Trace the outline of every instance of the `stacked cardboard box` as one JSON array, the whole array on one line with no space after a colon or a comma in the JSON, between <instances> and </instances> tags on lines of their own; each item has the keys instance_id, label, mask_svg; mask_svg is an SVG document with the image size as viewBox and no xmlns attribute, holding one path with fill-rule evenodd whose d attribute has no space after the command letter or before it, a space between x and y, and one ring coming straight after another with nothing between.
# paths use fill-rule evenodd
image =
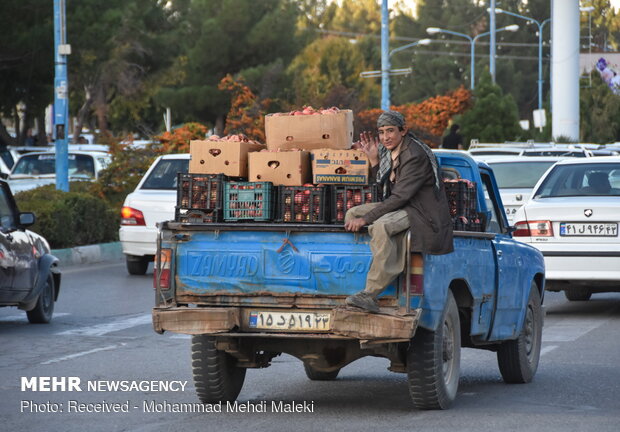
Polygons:
<instances>
[{"instance_id":1,"label":"stacked cardboard box","mask_svg":"<svg viewBox=\"0 0 620 432\"><path fill-rule=\"evenodd\" d=\"M256 142L234 141L196 140L190 141L190 151L191 157L189 167L189 172L199 174L223 174L232 177L241 177L246 178L248 175L248 154L262 150L265 146Z\"/></svg>"},{"instance_id":2,"label":"stacked cardboard box","mask_svg":"<svg viewBox=\"0 0 620 432\"><path fill-rule=\"evenodd\" d=\"M335 149L349 149L352 143L353 133L353 114L351 110L341 110L329 114L297 115L288 115L280 113L266 115L265 120L265 130L267 146L269 150L289 150L294 149L309 150L326 148Z\"/></svg>"},{"instance_id":3,"label":"stacked cardboard box","mask_svg":"<svg viewBox=\"0 0 620 432\"><path fill-rule=\"evenodd\" d=\"M356 150L341 150L321 149L321 150L311 150L311 156L313 180L313 184L332 184L367 185L369 180L369 161L366 155L362 151Z\"/></svg>"}]
</instances>

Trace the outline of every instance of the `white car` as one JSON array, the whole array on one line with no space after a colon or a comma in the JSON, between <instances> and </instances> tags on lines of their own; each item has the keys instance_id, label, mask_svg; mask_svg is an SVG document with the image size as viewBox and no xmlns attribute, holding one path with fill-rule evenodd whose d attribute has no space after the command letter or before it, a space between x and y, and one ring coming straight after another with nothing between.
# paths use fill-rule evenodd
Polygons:
<instances>
[{"instance_id":1,"label":"white car","mask_svg":"<svg viewBox=\"0 0 620 432\"><path fill-rule=\"evenodd\" d=\"M475 159L484 161L493 169L507 217L509 223L512 225L514 221L513 217L519 208L528 201L533 188L544 173L560 159L556 157L533 157L511 156L476 156Z\"/></svg>"},{"instance_id":2,"label":"white car","mask_svg":"<svg viewBox=\"0 0 620 432\"><path fill-rule=\"evenodd\" d=\"M174 219L176 201L177 197L177 173L188 173L190 154L174 154L159 156L147 171L134 191L127 196L121 211L121 224L119 235L129 274L136 275L144 275L156 252L156 246L157 232L156 223Z\"/></svg>"},{"instance_id":3,"label":"white car","mask_svg":"<svg viewBox=\"0 0 620 432\"><path fill-rule=\"evenodd\" d=\"M620 220L620 156L608 156L592 158L570 158L557 162L538 182L530 199L514 216L516 230L512 233L518 240L531 244L540 250L545 256L547 289L553 291L563 291L570 301L587 300L596 292L620 292L620 238L617 230Z\"/></svg>"},{"instance_id":4,"label":"white car","mask_svg":"<svg viewBox=\"0 0 620 432\"><path fill-rule=\"evenodd\" d=\"M14 194L15 193L36 188L41 186L55 183L56 179L56 156L55 152L48 151L46 152L35 152L24 154L19 158L13 167L8 177L8 182ZM72 151L68 153L68 169L69 181L91 181L97 179L100 171L106 167L111 161L111 157L108 153L87 151Z\"/></svg>"}]
</instances>

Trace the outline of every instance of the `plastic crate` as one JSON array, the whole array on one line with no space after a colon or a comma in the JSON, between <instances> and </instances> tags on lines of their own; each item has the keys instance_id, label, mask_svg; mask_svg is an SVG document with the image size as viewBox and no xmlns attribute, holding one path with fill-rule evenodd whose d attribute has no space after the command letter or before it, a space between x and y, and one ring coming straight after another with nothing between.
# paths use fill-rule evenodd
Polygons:
<instances>
[{"instance_id":1,"label":"plastic crate","mask_svg":"<svg viewBox=\"0 0 620 432\"><path fill-rule=\"evenodd\" d=\"M445 190L450 210L450 214L453 220L460 217L472 220L478 218L477 207L477 192L476 183L463 179L456 180L450 180L444 181Z\"/></svg>"},{"instance_id":2,"label":"plastic crate","mask_svg":"<svg viewBox=\"0 0 620 432\"><path fill-rule=\"evenodd\" d=\"M221 209L204 210L192 209L181 209L177 207L175 211L175 221L183 223L215 223L222 222L222 213Z\"/></svg>"},{"instance_id":3,"label":"plastic crate","mask_svg":"<svg viewBox=\"0 0 620 432\"><path fill-rule=\"evenodd\" d=\"M274 200L273 185L271 182L224 182L224 221L252 220L257 221L268 221L273 219L273 204Z\"/></svg>"},{"instance_id":4,"label":"plastic crate","mask_svg":"<svg viewBox=\"0 0 620 432\"><path fill-rule=\"evenodd\" d=\"M293 223L310 223L323 224L328 223L327 194L327 186L278 186L277 212L276 217L276 222Z\"/></svg>"},{"instance_id":5,"label":"plastic crate","mask_svg":"<svg viewBox=\"0 0 620 432\"><path fill-rule=\"evenodd\" d=\"M179 222L194 222L198 223L213 222L222 222L223 184L228 178L222 174L201 174L179 173L177 184L177 202L175 214L175 220Z\"/></svg>"},{"instance_id":6,"label":"plastic crate","mask_svg":"<svg viewBox=\"0 0 620 432\"><path fill-rule=\"evenodd\" d=\"M453 219L453 229L456 231L470 231L483 232L483 224L481 219L477 217L472 219L468 219L461 216Z\"/></svg>"},{"instance_id":7,"label":"plastic crate","mask_svg":"<svg viewBox=\"0 0 620 432\"><path fill-rule=\"evenodd\" d=\"M345 215L350 208L363 204L380 201L379 187L375 184L371 185L365 186L337 185L331 185L330 197L331 223L344 223Z\"/></svg>"}]
</instances>

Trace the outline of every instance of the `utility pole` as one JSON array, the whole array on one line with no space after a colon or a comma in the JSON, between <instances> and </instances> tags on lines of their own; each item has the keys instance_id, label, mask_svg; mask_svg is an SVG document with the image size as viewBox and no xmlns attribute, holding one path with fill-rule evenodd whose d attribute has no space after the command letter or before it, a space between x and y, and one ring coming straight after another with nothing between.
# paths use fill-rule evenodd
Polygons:
<instances>
[{"instance_id":1,"label":"utility pole","mask_svg":"<svg viewBox=\"0 0 620 432\"><path fill-rule=\"evenodd\" d=\"M381 107L384 111L390 109L390 104L389 91L390 87L389 78L390 63L389 56L389 27L388 4L388 0L382 0L382 6L381 10L382 14L381 23L381 86L382 90Z\"/></svg>"},{"instance_id":2,"label":"utility pole","mask_svg":"<svg viewBox=\"0 0 620 432\"><path fill-rule=\"evenodd\" d=\"M70 45L66 43L65 6L65 0L54 0L54 38L55 60L54 99L53 133L55 138L56 162L56 189L69 192L68 169L68 107L69 103L68 96L67 57L71 51Z\"/></svg>"},{"instance_id":3,"label":"utility pole","mask_svg":"<svg viewBox=\"0 0 620 432\"><path fill-rule=\"evenodd\" d=\"M489 56L490 72L492 79L493 84L497 83L496 82L496 70L495 66L496 50L496 16L495 14L496 0L490 0L490 12L489 10L490 18L490 47Z\"/></svg>"}]
</instances>

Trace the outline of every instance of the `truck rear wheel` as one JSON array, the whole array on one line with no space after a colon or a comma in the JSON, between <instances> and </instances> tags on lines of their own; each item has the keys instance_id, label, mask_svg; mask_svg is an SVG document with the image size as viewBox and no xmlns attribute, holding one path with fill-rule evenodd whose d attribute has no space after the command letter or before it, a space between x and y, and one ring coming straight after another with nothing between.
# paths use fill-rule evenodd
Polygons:
<instances>
[{"instance_id":1,"label":"truck rear wheel","mask_svg":"<svg viewBox=\"0 0 620 432\"><path fill-rule=\"evenodd\" d=\"M215 344L215 338L207 335L194 335L192 338L192 365L193 377L198 397L202 403L215 403L223 401L234 401L239 394L243 385L247 369L236 366L236 359L232 356L223 351L217 350Z\"/></svg>"},{"instance_id":2,"label":"truck rear wheel","mask_svg":"<svg viewBox=\"0 0 620 432\"><path fill-rule=\"evenodd\" d=\"M457 304L450 290L448 296L445 308L438 328L434 331L418 328L415 335L410 344L407 355L407 370L409 389L414 406L419 409L429 410L434 409L447 409L455 399L457 393L460 373L460 328Z\"/></svg>"},{"instance_id":3,"label":"truck rear wheel","mask_svg":"<svg viewBox=\"0 0 620 432\"><path fill-rule=\"evenodd\" d=\"M304 363L304 368L307 376L310 380L317 381L328 381L335 380L339 373L340 369L334 371L328 372L319 371Z\"/></svg>"},{"instance_id":4,"label":"truck rear wheel","mask_svg":"<svg viewBox=\"0 0 620 432\"><path fill-rule=\"evenodd\" d=\"M543 321L540 295L536 285L533 281L530 291L526 314L522 330L517 339L505 342L500 345L497 354L499 367L503 380L507 383L527 383L531 381L536 373L539 361L541 346Z\"/></svg>"}]
</instances>

